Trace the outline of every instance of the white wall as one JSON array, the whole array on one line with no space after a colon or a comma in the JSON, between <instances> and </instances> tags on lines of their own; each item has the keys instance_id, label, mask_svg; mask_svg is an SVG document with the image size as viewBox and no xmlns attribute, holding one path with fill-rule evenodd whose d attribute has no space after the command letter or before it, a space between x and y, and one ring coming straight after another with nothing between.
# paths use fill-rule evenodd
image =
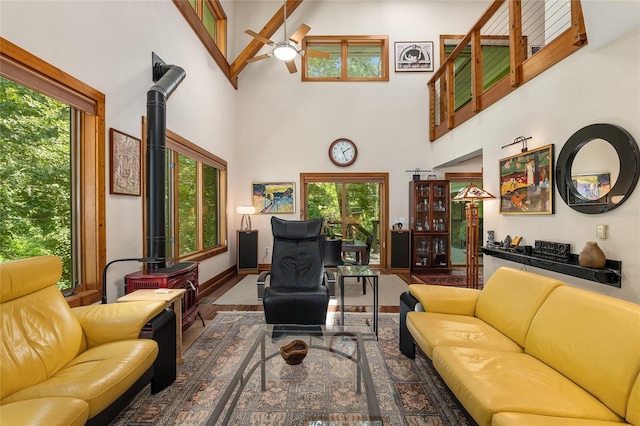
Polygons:
<instances>
[{"instance_id":1,"label":"white wall","mask_svg":"<svg viewBox=\"0 0 640 426\"><path fill-rule=\"evenodd\" d=\"M269 181L296 181L298 201L300 196L299 172L388 172L390 181L390 200L389 217L408 217L408 186L412 173L405 172L416 168L429 169L437 164L429 154L431 144L428 139L428 94L427 83L433 73L413 72L396 73L391 61L389 82L353 83L327 82L301 82L300 72L290 75L282 62L272 58L248 65L240 76L238 95L238 147L242 153L242 166L234 180L239 201L244 204L251 202L251 183ZM449 1L305 1L294 12L287 24L290 33L303 22L311 27L310 35L389 35L391 60L395 41L434 41L434 58L439 58L439 34L464 34L480 16L490 1L453 2ZM237 30L252 29L258 32L282 3L277 1L241 1L236 4ZM328 156L328 146L339 136L353 140L358 148L358 160L346 169L332 165ZM272 245L270 215L255 215L252 219L253 227L259 229L259 258L261 262L266 248ZM251 38L245 35L238 38L237 45L243 47ZM299 219L299 203L295 215L282 215L288 219ZM279 42L284 35L279 31L271 38ZM445 170L437 170L438 176L443 178Z\"/></svg>"},{"instance_id":2,"label":"white wall","mask_svg":"<svg viewBox=\"0 0 640 426\"><path fill-rule=\"evenodd\" d=\"M111 127L140 138L142 130L141 117L146 114L146 93L153 84L151 72L151 55L153 51L167 63L178 65L185 69L187 76L167 102L167 128L228 161L230 168L238 167L237 152L235 148L236 92L222 74L173 3L167 0L150 2L126 1L0 1L0 34L8 40L100 91L106 95L106 150L108 154L108 131ZM107 260L142 256L144 237L142 230L142 198L110 194L107 186L106 208ZM122 276L139 268L137 263L118 263L110 267L108 278L108 299L113 302L123 291ZM200 273L204 280L235 264L234 250L201 263ZM229 205L235 206L234 192L229 195ZM233 8L227 12L232 16Z\"/></svg>"}]
</instances>

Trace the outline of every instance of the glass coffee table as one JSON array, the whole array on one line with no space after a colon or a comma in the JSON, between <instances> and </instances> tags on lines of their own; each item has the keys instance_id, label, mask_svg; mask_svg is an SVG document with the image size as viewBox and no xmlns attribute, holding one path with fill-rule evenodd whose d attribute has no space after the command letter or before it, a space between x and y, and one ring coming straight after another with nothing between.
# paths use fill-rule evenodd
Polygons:
<instances>
[{"instance_id":1,"label":"glass coffee table","mask_svg":"<svg viewBox=\"0 0 640 426\"><path fill-rule=\"evenodd\" d=\"M243 353L235 372L221 392L206 425L249 424L252 413L249 405L257 393L261 392L261 404L271 405L277 419L271 424L322 425L384 425L376 392L376 383L389 378L384 368L380 368L381 359L376 361L377 375L374 381L367 352L367 345L377 345L375 337L367 324L348 326L313 326L260 324L248 333ZM286 346L297 339L307 344L308 352L300 364L289 366L281 353L281 347ZM381 378L380 370L384 370L387 377ZM385 388L380 392L385 394L391 389Z\"/></svg>"}]
</instances>

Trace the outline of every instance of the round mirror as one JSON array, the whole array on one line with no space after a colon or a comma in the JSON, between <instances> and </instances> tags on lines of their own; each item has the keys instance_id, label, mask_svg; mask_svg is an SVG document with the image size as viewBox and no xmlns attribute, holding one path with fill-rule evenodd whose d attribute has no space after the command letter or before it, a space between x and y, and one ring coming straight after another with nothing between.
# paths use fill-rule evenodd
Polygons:
<instances>
[{"instance_id":1,"label":"round mirror","mask_svg":"<svg viewBox=\"0 0 640 426\"><path fill-rule=\"evenodd\" d=\"M556 169L556 186L563 200L574 210L589 214L603 213L612 210L623 203L633 191L638 180L640 159L640 152L634 139L622 128L609 124L594 124L583 128L572 135L563 147L558 157Z\"/></svg>"}]
</instances>

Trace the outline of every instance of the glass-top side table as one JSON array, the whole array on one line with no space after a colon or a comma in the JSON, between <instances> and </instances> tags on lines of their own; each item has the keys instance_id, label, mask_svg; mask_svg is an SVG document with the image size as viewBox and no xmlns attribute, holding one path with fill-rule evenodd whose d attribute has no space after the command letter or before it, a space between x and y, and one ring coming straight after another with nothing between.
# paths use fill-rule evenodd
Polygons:
<instances>
[{"instance_id":1,"label":"glass-top side table","mask_svg":"<svg viewBox=\"0 0 640 426\"><path fill-rule=\"evenodd\" d=\"M337 267L339 278L341 297L340 307L341 317L341 324L344 324L344 307L345 303L344 298L344 278L361 278L365 280L372 279L373 297L373 329L377 340L378 336L378 274L366 265L342 265Z\"/></svg>"}]
</instances>

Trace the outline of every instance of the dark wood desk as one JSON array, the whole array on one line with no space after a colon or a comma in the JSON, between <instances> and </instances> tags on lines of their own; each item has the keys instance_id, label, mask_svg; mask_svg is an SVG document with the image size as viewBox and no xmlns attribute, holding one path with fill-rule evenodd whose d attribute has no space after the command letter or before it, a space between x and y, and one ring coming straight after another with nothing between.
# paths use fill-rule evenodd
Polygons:
<instances>
[{"instance_id":1,"label":"dark wood desk","mask_svg":"<svg viewBox=\"0 0 640 426\"><path fill-rule=\"evenodd\" d=\"M357 262L361 262L361 259L364 259L366 254L367 246L364 242L358 241L352 242L342 242L342 250L343 258L346 253L355 253L355 258Z\"/></svg>"}]
</instances>

